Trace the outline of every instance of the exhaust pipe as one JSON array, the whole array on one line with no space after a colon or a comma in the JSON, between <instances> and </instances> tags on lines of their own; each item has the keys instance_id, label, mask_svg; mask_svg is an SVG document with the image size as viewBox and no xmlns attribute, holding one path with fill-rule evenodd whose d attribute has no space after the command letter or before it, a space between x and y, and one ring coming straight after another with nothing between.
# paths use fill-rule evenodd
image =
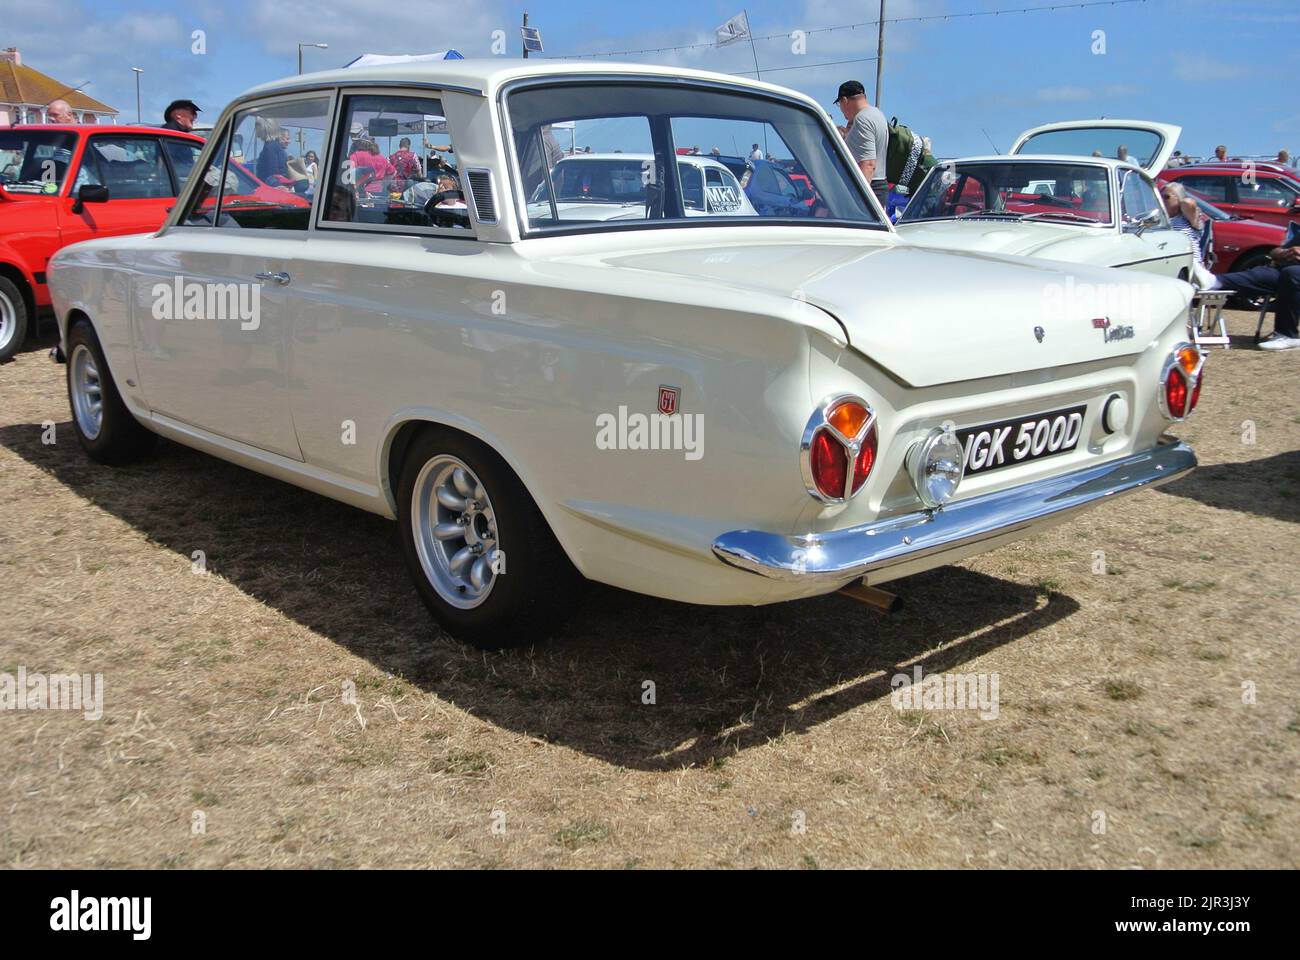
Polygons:
<instances>
[{"instance_id":1,"label":"exhaust pipe","mask_svg":"<svg viewBox=\"0 0 1300 960\"><path fill-rule=\"evenodd\" d=\"M838 594L862 603L882 613L897 613L903 609L904 603L901 597L875 587L870 586L860 580L849 584L839 590Z\"/></svg>"}]
</instances>

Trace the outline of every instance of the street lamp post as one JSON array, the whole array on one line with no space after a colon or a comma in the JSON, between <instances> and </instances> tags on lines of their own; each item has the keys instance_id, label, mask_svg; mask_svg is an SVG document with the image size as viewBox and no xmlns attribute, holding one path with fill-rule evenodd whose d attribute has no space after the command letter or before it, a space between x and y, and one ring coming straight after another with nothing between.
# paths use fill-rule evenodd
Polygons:
<instances>
[{"instance_id":1,"label":"street lamp post","mask_svg":"<svg viewBox=\"0 0 1300 960\"><path fill-rule=\"evenodd\" d=\"M133 67L130 69L135 73L137 108L137 124L142 124L141 107L140 84L140 76L143 72L143 68Z\"/></svg>"},{"instance_id":2,"label":"street lamp post","mask_svg":"<svg viewBox=\"0 0 1300 960\"><path fill-rule=\"evenodd\" d=\"M303 56L302 52L304 47L309 47L321 49L328 49L328 44L324 43L297 43L298 63L298 73L300 76L303 72Z\"/></svg>"}]
</instances>

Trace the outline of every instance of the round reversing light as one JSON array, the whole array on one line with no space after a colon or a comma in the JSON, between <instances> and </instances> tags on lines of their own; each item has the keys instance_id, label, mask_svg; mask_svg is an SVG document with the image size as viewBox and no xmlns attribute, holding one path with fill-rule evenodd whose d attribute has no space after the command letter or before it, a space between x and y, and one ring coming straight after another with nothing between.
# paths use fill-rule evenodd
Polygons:
<instances>
[{"instance_id":1,"label":"round reversing light","mask_svg":"<svg viewBox=\"0 0 1300 960\"><path fill-rule=\"evenodd\" d=\"M1108 433L1115 433L1121 430L1127 424L1129 412L1128 402L1125 397L1119 394L1114 394L1107 401L1102 413L1102 427Z\"/></svg>"},{"instance_id":2,"label":"round reversing light","mask_svg":"<svg viewBox=\"0 0 1300 960\"><path fill-rule=\"evenodd\" d=\"M952 431L935 428L924 439L913 446L907 458L908 469L914 486L923 504L929 509L939 509L954 496L964 475L965 457L964 448Z\"/></svg>"}]
</instances>

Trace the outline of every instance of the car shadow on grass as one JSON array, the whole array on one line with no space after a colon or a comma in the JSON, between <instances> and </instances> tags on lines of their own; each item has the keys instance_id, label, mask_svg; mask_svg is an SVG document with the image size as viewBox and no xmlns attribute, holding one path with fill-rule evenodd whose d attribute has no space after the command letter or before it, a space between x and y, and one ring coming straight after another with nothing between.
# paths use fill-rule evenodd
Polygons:
<instances>
[{"instance_id":1,"label":"car shadow on grass","mask_svg":"<svg viewBox=\"0 0 1300 960\"><path fill-rule=\"evenodd\" d=\"M890 694L892 676L919 664L926 673L953 671L974 657L1060 621L1079 609L1073 598L955 567L943 568L891 585L907 602L903 612L885 616L844 597L830 596L765 607L708 607L669 602L594 584L560 635L531 648L484 656L442 634L422 605L405 571L393 523L166 441L147 462L113 470L87 460L66 421L57 425L57 444L44 446L37 423L0 427L0 443L82 497L176 554L177 576L188 575L194 550L204 551L208 568L254 598L412 685L504 728L586 753L614 765L651 771L720 763L738 751L801 732Z\"/></svg>"},{"instance_id":2,"label":"car shadow on grass","mask_svg":"<svg viewBox=\"0 0 1300 960\"><path fill-rule=\"evenodd\" d=\"M1177 481L1155 488L1162 493L1192 499L1213 507L1253 514L1300 524L1300 451L1289 451L1273 456L1251 461L1203 465Z\"/></svg>"}]
</instances>

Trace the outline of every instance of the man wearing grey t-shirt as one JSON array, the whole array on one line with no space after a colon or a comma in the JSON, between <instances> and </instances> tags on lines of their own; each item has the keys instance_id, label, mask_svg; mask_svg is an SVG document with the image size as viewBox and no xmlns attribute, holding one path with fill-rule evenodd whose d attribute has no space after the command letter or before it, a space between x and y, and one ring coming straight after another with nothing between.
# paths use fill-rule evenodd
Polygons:
<instances>
[{"instance_id":1,"label":"man wearing grey t-shirt","mask_svg":"<svg viewBox=\"0 0 1300 960\"><path fill-rule=\"evenodd\" d=\"M883 209L888 210L888 185L885 175L889 135L888 124L882 112L867 101L863 85L857 81L846 81L840 85L836 102L846 121L846 126L838 128L845 140L849 151L870 184Z\"/></svg>"}]
</instances>

